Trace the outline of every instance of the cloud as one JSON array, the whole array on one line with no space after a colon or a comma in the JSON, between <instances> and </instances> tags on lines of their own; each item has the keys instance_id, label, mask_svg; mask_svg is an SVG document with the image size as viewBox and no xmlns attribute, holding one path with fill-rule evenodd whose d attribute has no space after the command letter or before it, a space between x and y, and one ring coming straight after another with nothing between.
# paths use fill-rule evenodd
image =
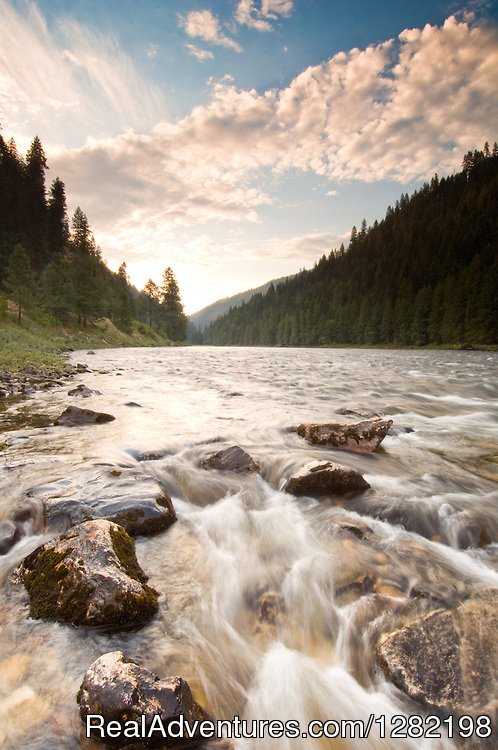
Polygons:
<instances>
[{"instance_id":1,"label":"cloud","mask_svg":"<svg viewBox=\"0 0 498 750\"><path fill-rule=\"evenodd\" d=\"M498 117L498 28L451 16L443 25L404 30L398 37L370 47L341 52L318 65L307 67L285 87L264 92L237 88L230 76L211 83L211 97L182 118L172 122L164 118L164 105L156 89L141 78L116 41L66 19L55 34L49 31L36 6L28 3L25 14L16 13L5 0L0 0L4 23L0 31L0 89L3 104L2 123L6 135L39 132L46 148L52 175L65 181L71 210L81 204L107 257L108 248L127 260L144 253L157 255L164 246L185 254L198 231L205 239L194 248L198 258L212 250L206 238L215 228L259 222L265 208L275 202L274 175L308 172L326 177L340 190L341 180L406 182L427 179L436 170L441 176L459 167L463 152L495 140ZM272 253L283 262L308 264L341 240L319 232L294 238L261 242L258 247L230 244L234 257L250 257L257 266ZM72 147L61 147L66 130L94 135ZM265 13L276 13L277 4L265 4ZM35 121L42 124L40 130L28 127ZM51 135L47 143L42 127Z\"/></svg>"},{"instance_id":2,"label":"cloud","mask_svg":"<svg viewBox=\"0 0 498 750\"><path fill-rule=\"evenodd\" d=\"M211 99L176 122L161 121L147 137L128 132L117 138L89 142L84 148L48 152L52 168L67 184L69 196L86 207L91 223L96 222L103 232L132 230L139 237L159 226L190 226L211 221L259 221L258 211L273 202L268 172L307 171L335 180L406 181L427 179L435 170L444 175L458 167L464 151L495 139L498 116L498 28L475 25L450 17L442 27L432 26L404 31L397 39L363 49L341 52L321 64L304 69L285 89L263 92L238 89L230 78L212 83Z\"/></svg>"},{"instance_id":3,"label":"cloud","mask_svg":"<svg viewBox=\"0 0 498 750\"><path fill-rule=\"evenodd\" d=\"M326 192L326 196L332 197L336 197L340 195L340 193L336 190L333 189Z\"/></svg>"},{"instance_id":4,"label":"cloud","mask_svg":"<svg viewBox=\"0 0 498 750\"><path fill-rule=\"evenodd\" d=\"M308 266L314 263L318 257L325 253L327 255L331 250L339 247L344 241L344 237L328 232L315 232L285 238L277 237L268 239L256 248L247 251L248 257L261 258L270 257L284 261L291 261L294 268Z\"/></svg>"},{"instance_id":5,"label":"cloud","mask_svg":"<svg viewBox=\"0 0 498 750\"><path fill-rule=\"evenodd\" d=\"M158 52L158 45L156 44L150 43L146 50L146 55L151 59L152 59L157 56Z\"/></svg>"},{"instance_id":6,"label":"cloud","mask_svg":"<svg viewBox=\"0 0 498 750\"><path fill-rule=\"evenodd\" d=\"M219 21L210 10L201 10L199 11L192 11L183 16L179 14L179 21L180 25L191 38L200 38L212 44L229 48L241 53L242 49L237 42L224 34L221 29Z\"/></svg>"},{"instance_id":7,"label":"cloud","mask_svg":"<svg viewBox=\"0 0 498 750\"><path fill-rule=\"evenodd\" d=\"M89 131L95 136L113 135L131 127L139 129L149 128L163 116L165 110L163 98L158 88L144 80L137 72L129 56L123 52L114 39L91 30L70 19L61 20L57 29L50 31L36 4L22 1L18 12L7 0L0 0L0 100L2 104L0 115L3 127L14 133L22 141L38 133L43 139L46 133L53 142L66 142L70 132L73 143L83 143Z\"/></svg>"},{"instance_id":8,"label":"cloud","mask_svg":"<svg viewBox=\"0 0 498 750\"><path fill-rule=\"evenodd\" d=\"M245 25L258 31L265 32L273 31L273 27L269 20L277 20L279 15L287 16L290 15L293 9L293 0L263 0L259 3L260 7L258 9L256 0L239 0L235 13L235 21L240 25Z\"/></svg>"},{"instance_id":9,"label":"cloud","mask_svg":"<svg viewBox=\"0 0 498 750\"><path fill-rule=\"evenodd\" d=\"M186 47L191 55L195 57L198 61L204 62L207 60L213 59L214 57L213 53L207 50L202 49L193 44L186 43Z\"/></svg>"}]
</instances>

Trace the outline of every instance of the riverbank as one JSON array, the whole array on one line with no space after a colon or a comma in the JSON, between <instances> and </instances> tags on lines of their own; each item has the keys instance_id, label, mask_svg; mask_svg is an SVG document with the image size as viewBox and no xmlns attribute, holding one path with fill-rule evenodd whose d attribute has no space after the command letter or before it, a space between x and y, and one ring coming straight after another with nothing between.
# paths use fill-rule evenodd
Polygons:
<instances>
[{"instance_id":1,"label":"riverbank","mask_svg":"<svg viewBox=\"0 0 498 750\"><path fill-rule=\"evenodd\" d=\"M46 325L27 319L20 325L8 319L1 322L0 331L0 369L15 376L24 375L27 368L39 374L64 373L69 369L63 352L80 349L92 349L126 347L169 346L172 342L141 323L135 323L130 333L122 332L109 320L105 319L91 324L86 327L55 327Z\"/></svg>"}]
</instances>

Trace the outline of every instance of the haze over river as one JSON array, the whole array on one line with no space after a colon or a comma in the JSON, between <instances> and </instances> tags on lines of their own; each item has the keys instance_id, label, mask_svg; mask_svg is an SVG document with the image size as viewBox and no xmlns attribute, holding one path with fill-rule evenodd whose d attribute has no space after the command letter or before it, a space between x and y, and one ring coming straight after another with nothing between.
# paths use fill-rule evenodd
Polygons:
<instances>
[{"instance_id":1,"label":"haze over river","mask_svg":"<svg viewBox=\"0 0 498 750\"><path fill-rule=\"evenodd\" d=\"M55 419L69 404L106 412L117 418L108 424L79 427L32 427L0 433L6 448L0 452L0 522L20 502L51 482L66 480L76 496L84 494L93 475L108 469L115 477L127 467L156 478L172 498L179 521L158 536L136 538L138 560L161 596L159 614L141 630L114 634L29 619L26 593L10 582L10 574L23 557L49 538L42 527L33 529L0 560L0 745L8 750L68 750L100 747L82 739L76 696L85 670L103 653L118 649L162 677L177 674L188 680L197 701L215 718L299 720L303 729L311 719L367 719L371 716L425 713L389 683L374 660L377 637L396 628L411 607L421 614L443 606L452 606L481 588L498 586L498 544L483 545L486 535L497 538L498 353L482 352L184 347L180 348L104 350L71 354L71 362L84 362L93 370L74 379L73 384L36 394L8 407L10 414L23 408ZM337 408L370 409L393 420L394 429L376 453L364 455L311 446L288 428L303 422L344 421ZM372 487L358 498L340 502L293 497L280 491L286 477L313 458L327 458L359 470ZM236 749L448 750L457 746L447 739L380 739L375 724L368 739L237 739ZM222 448L237 443L261 465L261 477L203 471L199 461ZM78 382L102 393L82 400L67 395ZM369 531L366 536L346 530L355 526Z\"/></svg>"}]
</instances>

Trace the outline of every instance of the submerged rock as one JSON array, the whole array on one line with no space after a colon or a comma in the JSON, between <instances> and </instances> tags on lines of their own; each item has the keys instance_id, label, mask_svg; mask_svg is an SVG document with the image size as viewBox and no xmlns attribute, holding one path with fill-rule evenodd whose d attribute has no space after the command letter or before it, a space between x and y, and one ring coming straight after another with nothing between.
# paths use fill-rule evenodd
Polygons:
<instances>
[{"instance_id":1,"label":"submerged rock","mask_svg":"<svg viewBox=\"0 0 498 750\"><path fill-rule=\"evenodd\" d=\"M11 520L9 519L0 523L0 555L6 554L17 542L21 537L21 533L17 525Z\"/></svg>"},{"instance_id":2,"label":"submerged rock","mask_svg":"<svg viewBox=\"0 0 498 750\"><path fill-rule=\"evenodd\" d=\"M164 530L176 521L176 515L171 499L162 489L156 480L135 469L90 466L76 471L73 476L65 476L64 478L30 490L28 495L42 500L45 521L48 527L64 531L77 524L89 520L100 518L112 521L124 527L130 535L150 535Z\"/></svg>"},{"instance_id":3,"label":"submerged rock","mask_svg":"<svg viewBox=\"0 0 498 750\"><path fill-rule=\"evenodd\" d=\"M329 423L317 424L311 423L299 425L295 431L312 445L326 445L335 448L357 452L366 453L375 451L387 434L392 424L392 420L385 420L378 417L374 417L354 423Z\"/></svg>"},{"instance_id":4,"label":"submerged rock","mask_svg":"<svg viewBox=\"0 0 498 750\"><path fill-rule=\"evenodd\" d=\"M249 454L238 446L232 446L221 450L200 462L203 469L210 470L228 471L238 473L260 473L260 467Z\"/></svg>"},{"instance_id":5,"label":"submerged rock","mask_svg":"<svg viewBox=\"0 0 498 750\"><path fill-rule=\"evenodd\" d=\"M285 492L298 496L344 495L362 492L370 487L361 474L353 469L331 461L312 461L290 477L283 488Z\"/></svg>"},{"instance_id":6,"label":"submerged rock","mask_svg":"<svg viewBox=\"0 0 498 750\"><path fill-rule=\"evenodd\" d=\"M30 597L30 616L34 618L65 622L75 625L96 626L128 626L139 625L150 619L158 610L158 593L145 584L147 577L137 562L133 541L121 526L104 520L95 520L80 524L59 538L40 547L25 558L18 570L18 576L23 583Z\"/></svg>"},{"instance_id":7,"label":"submerged rock","mask_svg":"<svg viewBox=\"0 0 498 750\"><path fill-rule=\"evenodd\" d=\"M88 715L100 715L103 719L104 738L100 730L94 729L91 733L93 737L103 740L110 747L121 747L133 744L133 748L179 748L192 744L193 739L186 736L164 738L160 730L152 731L150 739L141 738L138 732L142 733L142 722L145 722L145 734L154 726L163 726L166 734L172 721L177 721L182 717L193 729L197 743L201 738L199 732L195 732L194 723L207 718L201 708L194 703L188 683L179 676L160 678L153 673L127 659L120 650L103 655L94 662L85 674L77 697L82 721L86 723ZM119 722L112 726L120 736L108 736L109 722ZM178 731L178 725L172 725L172 730ZM132 724L136 724L136 735Z\"/></svg>"},{"instance_id":8,"label":"submerged rock","mask_svg":"<svg viewBox=\"0 0 498 750\"><path fill-rule=\"evenodd\" d=\"M7 554L23 536L39 533L43 530L43 513L41 505L38 501L27 501L16 506L8 519L0 523L0 555Z\"/></svg>"},{"instance_id":9,"label":"submerged rock","mask_svg":"<svg viewBox=\"0 0 498 750\"><path fill-rule=\"evenodd\" d=\"M498 701L498 631L496 624L498 613L498 589L487 589L480 592L453 610L439 609L384 637L377 648L377 658L386 676L400 689L413 699L432 709L459 714L489 715L496 721Z\"/></svg>"},{"instance_id":10,"label":"submerged rock","mask_svg":"<svg viewBox=\"0 0 498 750\"><path fill-rule=\"evenodd\" d=\"M74 406L70 406L53 422L57 426L73 426L91 424L100 424L114 421L115 417L109 414L101 412L97 412L87 409L82 409Z\"/></svg>"},{"instance_id":11,"label":"submerged rock","mask_svg":"<svg viewBox=\"0 0 498 750\"><path fill-rule=\"evenodd\" d=\"M73 396L84 398L88 398L94 395L102 395L100 391L96 390L92 390L83 384L81 384L72 389L68 391L68 395Z\"/></svg>"}]
</instances>

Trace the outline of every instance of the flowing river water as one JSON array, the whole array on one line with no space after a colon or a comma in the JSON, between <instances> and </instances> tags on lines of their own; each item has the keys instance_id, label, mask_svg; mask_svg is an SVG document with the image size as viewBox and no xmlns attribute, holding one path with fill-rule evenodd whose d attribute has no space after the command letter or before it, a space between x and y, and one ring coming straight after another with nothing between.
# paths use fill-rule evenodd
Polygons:
<instances>
[{"instance_id":1,"label":"flowing river water","mask_svg":"<svg viewBox=\"0 0 498 750\"><path fill-rule=\"evenodd\" d=\"M423 714L423 707L411 702L387 681L375 660L375 644L380 634L394 630L412 610L422 614L442 606L455 606L463 597L486 587L498 587L498 544L483 545L482 533L497 537L498 354L488 352L276 349L191 347L187 348L105 350L73 353L72 362L84 362L92 369L74 380L102 393L82 401L68 396L68 384L9 405L0 420L20 410L38 416L38 425L0 433L0 521L38 487L62 480L84 495L91 475L104 466L153 476L172 497L179 521L159 536L136 538L138 560L161 595L159 614L139 631L110 633L29 619L26 595L9 577L23 557L49 538L43 527L33 528L0 560L0 745L8 750L69 750L97 748L99 744L82 738L76 696L84 672L99 655L118 649L160 676L179 674L189 682L196 700L215 718L298 720L304 728L310 720L355 719L367 722L370 717ZM369 409L392 418L395 428L375 454L363 455L310 446L289 428L302 422L342 421L338 408ZM358 499L336 502L289 496L280 489L292 471L314 458L328 458L359 470L372 487ZM368 738L315 740L296 738L236 740L236 750L328 748L335 750L450 750L458 746L448 739L381 739L375 723ZM262 468L261 476L206 472L199 461L224 446L236 444L247 450ZM53 426L53 420L70 404L111 413L117 418L108 424L70 428Z\"/></svg>"}]
</instances>

